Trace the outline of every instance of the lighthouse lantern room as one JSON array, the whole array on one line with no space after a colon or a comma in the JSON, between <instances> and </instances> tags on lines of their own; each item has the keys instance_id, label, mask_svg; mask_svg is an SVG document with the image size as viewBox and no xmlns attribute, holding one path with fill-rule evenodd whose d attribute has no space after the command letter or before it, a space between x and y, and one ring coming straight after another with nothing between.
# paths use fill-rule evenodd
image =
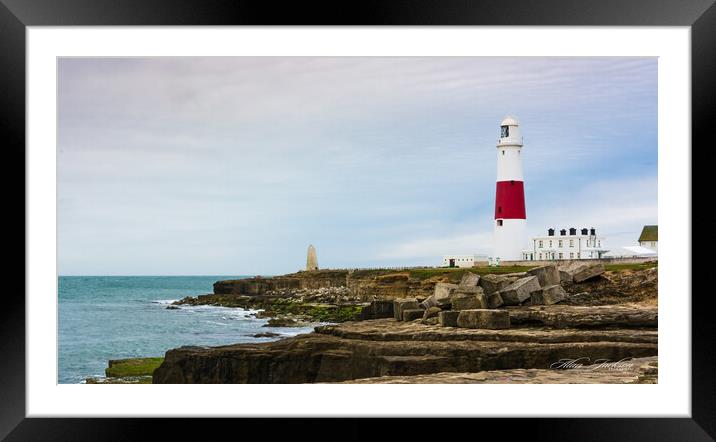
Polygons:
<instances>
[{"instance_id":1,"label":"lighthouse lantern room","mask_svg":"<svg viewBox=\"0 0 716 442\"><path fill-rule=\"evenodd\" d=\"M501 123L500 137L497 143L497 174L495 206L495 215L493 257L500 261L511 260L520 260L526 241L526 215L524 193L524 183L521 155L523 140L518 121L512 117L506 117Z\"/></svg>"}]
</instances>

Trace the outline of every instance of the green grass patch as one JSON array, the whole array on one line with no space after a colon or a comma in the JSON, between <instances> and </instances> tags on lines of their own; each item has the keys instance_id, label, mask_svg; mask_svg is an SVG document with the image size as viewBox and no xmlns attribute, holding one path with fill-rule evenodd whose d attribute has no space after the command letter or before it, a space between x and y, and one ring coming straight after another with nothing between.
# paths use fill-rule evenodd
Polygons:
<instances>
[{"instance_id":1,"label":"green grass patch","mask_svg":"<svg viewBox=\"0 0 716 442\"><path fill-rule=\"evenodd\" d=\"M628 270L644 270L658 267L658 260L653 262L640 263L626 264L608 264L604 266L607 271L614 271L616 272Z\"/></svg>"},{"instance_id":2,"label":"green grass patch","mask_svg":"<svg viewBox=\"0 0 716 442\"><path fill-rule=\"evenodd\" d=\"M160 366L164 359L163 357L152 357L148 358L134 358L118 360L109 360L109 367L105 369L105 376L110 377L148 376L153 374L154 370Z\"/></svg>"}]
</instances>

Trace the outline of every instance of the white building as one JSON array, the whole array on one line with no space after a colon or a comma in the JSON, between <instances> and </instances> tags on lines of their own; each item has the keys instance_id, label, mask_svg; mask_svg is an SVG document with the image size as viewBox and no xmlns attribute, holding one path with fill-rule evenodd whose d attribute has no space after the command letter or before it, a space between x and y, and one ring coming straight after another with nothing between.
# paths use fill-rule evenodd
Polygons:
<instances>
[{"instance_id":1,"label":"white building","mask_svg":"<svg viewBox=\"0 0 716 442\"><path fill-rule=\"evenodd\" d=\"M447 255L443 256L442 267L458 267L462 268L469 267L473 267L476 262L487 261L487 257L484 255L477 255L473 254L467 255L459 255L456 254L452 255Z\"/></svg>"},{"instance_id":2,"label":"white building","mask_svg":"<svg viewBox=\"0 0 716 442\"><path fill-rule=\"evenodd\" d=\"M549 228L546 236L532 238L532 249L522 251L522 260L563 260L586 259L600 259L608 250L602 246L603 238L597 236L595 228L583 228L578 231L576 228L562 229L557 232L554 228Z\"/></svg>"},{"instance_id":3,"label":"white building","mask_svg":"<svg viewBox=\"0 0 716 442\"><path fill-rule=\"evenodd\" d=\"M653 250L654 252L658 252L658 225L645 225L643 229L638 240L639 246L647 248Z\"/></svg>"}]
</instances>

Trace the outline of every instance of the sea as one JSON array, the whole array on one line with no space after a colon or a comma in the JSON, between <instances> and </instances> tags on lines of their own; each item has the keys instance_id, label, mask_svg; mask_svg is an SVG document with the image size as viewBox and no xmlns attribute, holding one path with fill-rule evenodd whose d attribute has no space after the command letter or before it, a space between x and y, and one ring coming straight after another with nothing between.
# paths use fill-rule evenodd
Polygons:
<instances>
[{"instance_id":1,"label":"sea","mask_svg":"<svg viewBox=\"0 0 716 442\"><path fill-rule=\"evenodd\" d=\"M167 350L187 345L212 346L250 342L265 342L312 331L313 327L284 328L264 327L268 320L249 316L257 311L234 308L207 306L182 306L178 309L166 309L169 304L184 297L212 293L213 283L219 280L249 278L241 275L217 275L211 276L59 276L58 384L84 383L88 377L103 377L109 359L164 356ZM279 333L279 337L255 339L252 335L265 332Z\"/></svg>"}]
</instances>

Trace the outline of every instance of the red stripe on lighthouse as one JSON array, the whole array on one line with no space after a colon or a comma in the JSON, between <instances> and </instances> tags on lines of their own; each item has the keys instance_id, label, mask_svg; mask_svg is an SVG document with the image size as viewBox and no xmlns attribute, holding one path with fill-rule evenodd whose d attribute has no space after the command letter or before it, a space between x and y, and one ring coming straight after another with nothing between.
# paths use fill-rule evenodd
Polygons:
<instances>
[{"instance_id":1,"label":"red stripe on lighthouse","mask_svg":"<svg viewBox=\"0 0 716 442\"><path fill-rule=\"evenodd\" d=\"M497 181L496 186L495 213L495 219L526 219L526 215L524 193L524 185L522 181L513 181Z\"/></svg>"}]
</instances>

